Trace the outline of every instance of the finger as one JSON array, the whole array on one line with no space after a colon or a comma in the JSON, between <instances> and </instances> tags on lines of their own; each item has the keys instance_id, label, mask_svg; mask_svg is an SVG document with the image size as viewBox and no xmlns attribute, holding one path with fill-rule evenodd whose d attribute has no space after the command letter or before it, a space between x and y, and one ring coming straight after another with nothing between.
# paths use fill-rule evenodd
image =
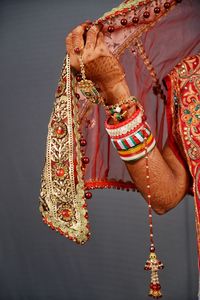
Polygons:
<instances>
[{"instance_id":1,"label":"finger","mask_svg":"<svg viewBox=\"0 0 200 300\"><path fill-rule=\"evenodd\" d=\"M72 37L72 33L70 33L66 38L66 50L69 55L72 55L74 51L73 42Z\"/></svg>"},{"instance_id":2,"label":"finger","mask_svg":"<svg viewBox=\"0 0 200 300\"><path fill-rule=\"evenodd\" d=\"M96 26L93 26L88 30L86 40L85 49L89 49L91 50L95 48L96 47L97 37L100 30L100 28Z\"/></svg>"},{"instance_id":3,"label":"finger","mask_svg":"<svg viewBox=\"0 0 200 300\"><path fill-rule=\"evenodd\" d=\"M84 40L83 35L85 31L85 28L86 24L82 24L84 25L81 25L75 28L72 32L72 37L73 47L74 49L78 49L82 50L84 47Z\"/></svg>"},{"instance_id":4,"label":"finger","mask_svg":"<svg viewBox=\"0 0 200 300\"><path fill-rule=\"evenodd\" d=\"M104 34L101 32L99 32L97 40L96 47L100 47L104 46Z\"/></svg>"},{"instance_id":5,"label":"finger","mask_svg":"<svg viewBox=\"0 0 200 300\"><path fill-rule=\"evenodd\" d=\"M112 54L108 51L110 50L108 49L106 44L105 43L105 37L103 33L101 32L99 32L96 45L96 49L97 47L98 49L102 55L110 55Z\"/></svg>"},{"instance_id":6,"label":"finger","mask_svg":"<svg viewBox=\"0 0 200 300\"><path fill-rule=\"evenodd\" d=\"M78 61L77 55L75 55L73 43L72 34L71 32L67 37L66 40L66 49L68 54L70 58L70 65L76 69L79 70L80 65L79 63L79 59Z\"/></svg>"}]
</instances>

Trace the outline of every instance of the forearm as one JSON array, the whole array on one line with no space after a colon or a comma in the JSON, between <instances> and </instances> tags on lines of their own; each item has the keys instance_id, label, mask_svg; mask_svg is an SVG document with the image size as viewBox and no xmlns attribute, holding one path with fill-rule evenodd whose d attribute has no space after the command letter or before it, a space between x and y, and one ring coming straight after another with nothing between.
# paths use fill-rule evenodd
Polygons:
<instances>
[{"instance_id":1,"label":"forearm","mask_svg":"<svg viewBox=\"0 0 200 300\"><path fill-rule=\"evenodd\" d=\"M156 146L149 155L148 161L149 167L151 194L151 203L152 207L158 214L162 214L168 211L176 206L184 197L188 190L189 182L189 178L187 172L181 164L175 157L170 148L167 145L162 155ZM135 182L136 186L141 193L147 202L147 193L146 172L145 157L135 162L126 162L126 166L133 181Z\"/></svg>"},{"instance_id":2,"label":"forearm","mask_svg":"<svg viewBox=\"0 0 200 300\"><path fill-rule=\"evenodd\" d=\"M161 154L156 146L149 154L148 164L149 164L150 181L152 198L151 203L153 208L156 212L160 214L164 213L177 205L181 200L184 196L188 189L188 175L185 169L177 159L171 150L168 146L165 147L163 153ZM133 161L125 162L127 168L133 181L138 189L147 201L146 165L145 158L142 158L137 161ZM124 99L130 96L130 93L127 85L124 80L111 90L107 91L107 98L109 102L109 105L114 104L120 99Z\"/></svg>"}]
</instances>

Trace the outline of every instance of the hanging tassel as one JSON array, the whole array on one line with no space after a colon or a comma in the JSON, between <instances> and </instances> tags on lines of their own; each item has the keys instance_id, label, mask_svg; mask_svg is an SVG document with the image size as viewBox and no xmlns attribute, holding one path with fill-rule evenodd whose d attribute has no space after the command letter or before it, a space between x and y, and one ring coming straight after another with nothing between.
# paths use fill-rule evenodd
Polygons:
<instances>
[{"instance_id":1,"label":"hanging tassel","mask_svg":"<svg viewBox=\"0 0 200 300\"><path fill-rule=\"evenodd\" d=\"M150 252L149 259L146 261L144 269L146 270L150 270L151 272L151 280L150 285L149 296L153 297L153 298L157 299L162 297L161 288L161 286L159 282L158 271L164 268L164 266L162 262L158 260L155 252L155 248L153 247L151 247Z\"/></svg>"}]
</instances>

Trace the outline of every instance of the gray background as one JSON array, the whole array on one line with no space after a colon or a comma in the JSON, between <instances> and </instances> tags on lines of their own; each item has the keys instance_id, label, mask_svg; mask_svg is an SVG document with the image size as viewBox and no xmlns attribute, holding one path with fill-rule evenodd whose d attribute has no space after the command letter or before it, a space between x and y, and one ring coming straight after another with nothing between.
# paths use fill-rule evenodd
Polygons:
<instances>
[{"instance_id":1,"label":"gray background","mask_svg":"<svg viewBox=\"0 0 200 300\"><path fill-rule=\"evenodd\" d=\"M107 300L148 300L147 294L150 274L142 269L149 254L148 247L148 235L147 208L145 203L138 193L114 191L96 191L89 203L89 209L92 232L92 238L85 246L79 246L53 232L42 222L38 207L38 198L40 183L40 175L44 160L47 126L54 98L54 94L65 52L64 40L67 32L87 18L95 18L120 2L116 0L54 1L48 0L34 1L0 0L0 86L1 111L0 124L0 167L1 198L0 205L0 300ZM159 258L163 261L166 267L160 274L165 300L193 300L197 298L197 256L195 234L193 198L187 197L176 209L161 217L155 215L155 236Z\"/></svg>"}]
</instances>

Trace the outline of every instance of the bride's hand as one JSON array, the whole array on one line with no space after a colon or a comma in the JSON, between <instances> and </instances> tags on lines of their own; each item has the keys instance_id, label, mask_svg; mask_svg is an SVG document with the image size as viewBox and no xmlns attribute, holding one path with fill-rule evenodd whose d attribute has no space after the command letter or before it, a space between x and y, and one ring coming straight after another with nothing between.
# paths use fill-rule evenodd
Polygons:
<instances>
[{"instance_id":1,"label":"bride's hand","mask_svg":"<svg viewBox=\"0 0 200 300\"><path fill-rule=\"evenodd\" d=\"M80 64L79 57L80 53L81 53L86 73L86 78L91 80L99 85L109 97L113 93L110 91L115 91L117 86L124 84L124 78L125 76L122 67L116 58L111 54L106 45L104 41L104 36L99 27L97 26L92 26L87 32L86 30L87 24L83 24L74 29L66 38L66 44L67 52L70 57L71 66L80 72ZM120 93L118 91L118 95L114 95L118 98Z\"/></svg>"}]
</instances>

